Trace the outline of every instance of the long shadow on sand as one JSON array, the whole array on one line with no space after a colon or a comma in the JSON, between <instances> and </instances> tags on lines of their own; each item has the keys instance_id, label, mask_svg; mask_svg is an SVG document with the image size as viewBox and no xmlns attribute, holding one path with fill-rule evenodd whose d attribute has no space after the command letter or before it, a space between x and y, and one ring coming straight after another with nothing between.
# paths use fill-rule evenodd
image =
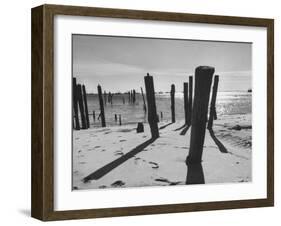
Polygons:
<instances>
[{"instance_id":1,"label":"long shadow on sand","mask_svg":"<svg viewBox=\"0 0 281 226\"><path fill-rule=\"evenodd\" d=\"M186 124L184 124L184 125L174 130L174 131L178 131L186 127Z\"/></svg>"},{"instance_id":2,"label":"long shadow on sand","mask_svg":"<svg viewBox=\"0 0 281 226\"><path fill-rule=\"evenodd\" d=\"M191 125L186 125L186 126L180 133L180 135L185 135L187 132L190 126Z\"/></svg>"},{"instance_id":3,"label":"long shadow on sand","mask_svg":"<svg viewBox=\"0 0 281 226\"><path fill-rule=\"evenodd\" d=\"M154 142L157 138L152 138L139 145L124 155L117 159L111 162L92 173L83 179L84 183L89 181L90 180L95 180L99 179L123 163L129 159L133 157L140 152L149 145Z\"/></svg>"},{"instance_id":4,"label":"long shadow on sand","mask_svg":"<svg viewBox=\"0 0 281 226\"><path fill-rule=\"evenodd\" d=\"M168 123L160 127L159 130L165 129L166 127L174 123L171 123L173 122L169 123Z\"/></svg>"},{"instance_id":5,"label":"long shadow on sand","mask_svg":"<svg viewBox=\"0 0 281 226\"><path fill-rule=\"evenodd\" d=\"M203 171L202 164L200 163L196 164L189 164L187 165L187 169L186 184L205 184L204 173Z\"/></svg>"},{"instance_id":6,"label":"long shadow on sand","mask_svg":"<svg viewBox=\"0 0 281 226\"><path fill-rule=\"evenodd\" d=\"M210 135L218 147L220 151L220 152L224 153L228 153L227 149L225 147L216 137L213 130L211 129L209 129L209 131Z\"/></svg>"}]
</instances>

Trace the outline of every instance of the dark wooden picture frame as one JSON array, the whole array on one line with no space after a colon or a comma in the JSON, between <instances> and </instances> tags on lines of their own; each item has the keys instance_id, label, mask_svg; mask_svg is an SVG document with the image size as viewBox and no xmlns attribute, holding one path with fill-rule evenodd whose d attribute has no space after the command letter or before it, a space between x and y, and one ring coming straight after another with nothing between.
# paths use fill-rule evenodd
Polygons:
<instances>
[{"instance_id":1,"label":"dark wooden picture frame","mask_svg":"<svg viewBox=\"0 0 281 226\"><path fill-rule=\"evenodd\" d=\"M32 196L31 209L32 217L45 221L57 220L108 217L150 214L155 214L181 212L211 210L243 208L273 206L274 204L274 19L269 19L236 17L203 15L146 11L127 10L121 9L98 8L52 5L43 5L32 9L32 123ZM54 37L54 15L88 16L148 20L201 23L227 25L233 25L263 27L267 29L267 198L263 199L255 199L232 201L204 202L205 203L184 203L164 205L114 208L88 209L81 209L66 211L54 211L54 155L53 151L54 107L53 101L54 95Z\"/></svg>"}]
</instances>

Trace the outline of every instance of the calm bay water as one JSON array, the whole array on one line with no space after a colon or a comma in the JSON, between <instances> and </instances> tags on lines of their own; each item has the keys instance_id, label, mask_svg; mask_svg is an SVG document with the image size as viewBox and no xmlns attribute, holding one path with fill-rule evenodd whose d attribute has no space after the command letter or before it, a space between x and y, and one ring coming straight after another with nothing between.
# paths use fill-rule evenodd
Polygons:
<instances>
[{"instance_id":1,"label":"calm bay water","mask_svg":"<svg viewBox=\"0 0 281 226\"><path fill-rule=\"evenodd\" d=\"M111 126L119 124L115 122L114 115L117 114L117 115L121 114L122 124L137 124L137 122L147 122L147 116L143 109L143 102L141 94L136 94L136 104L128 104L128 95L124 94L115 94L113 98L113 103L112 105L108 103L105 106L105 116L107 125ZM247 114L251 113L252 103L252 94L247 92L234 92L218 92L216 108L217 108L217 115ZM157 111L160 117L162 111L164 121L171 121L171 114L170 107L171 109L170 97L170 93L164 93L162 94L156 94L156 99ZM96 119L93 123L93 118L91 114L90 116L90 121L91 127L99 127L101 122L97 119L100 112L98 98L97 94L87 94L89 115L95 111ZM184 119L183 100L183 94L179 92L175 94L175 108L176 120ZM125 104L123 104L123 96L125 100Z\"/></svg>"}]
</instances>

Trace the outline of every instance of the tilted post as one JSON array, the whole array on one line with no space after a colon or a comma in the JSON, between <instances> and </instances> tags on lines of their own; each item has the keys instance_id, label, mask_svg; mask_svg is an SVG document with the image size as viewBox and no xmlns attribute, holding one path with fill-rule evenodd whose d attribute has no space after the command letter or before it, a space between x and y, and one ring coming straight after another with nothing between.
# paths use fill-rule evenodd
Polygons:
<instances>
[{"instance_id":1,"label":"tilted post","mask_svg":"<svg viewBox=\"0 0 281 226\"><path fill-rule=\"evenodd\" d=\"M183 82L183 86L184 100L184 105L185 121L185 125L188 125L188 120L189 114L188 116L189 112L188 109L189 105L188 100L188 84L186 81L184 84Z\"/></svg>"},{"instance_id":2,"label":"tilted post","mask_svg":"<svg viewBox=\"0 0 281 226\"><path fill-rule=\"evenodd\" d=\"M78 106L77 89L76 79L77 78L73 77L72 82L73 82L72 86L73 102L74 116L75 128L76 130L80 130L79 118L78 111Z\"/></svg>"},{"instance_id":3,"label":"tilted post","mask_svg":"<svg viewBox=\"0 0 281 226\"><path fill-rule=\"evenodd\" d=\"M193 76L189 76L189 93L188 97L189 95L188 100L188 125L191 125L192 112L193 102Z\"/></svg>"},{"instance_id":4,"label":"tilted post","mask_svg":"<svg viewBox=\"0 0 281 226\"><path fill-rule=\"evenodd\" d=\"M104 107L102 95L102 90L100 85L97 86L99 98L100 110L100 114L102 127L106 127L105 117L104 112Z\"/></svg>"},{"instance_id":5,"label":"tilted post","mask_svg":"<svg viewBox=\"0 0 281 226\"><path fill-rule=\"evenodd\" d=\"M83 95L84 105L85 115L87 128L91 127L90 126L89 117L88 108L87 99L87 95L85 85L82 86Z\"/></svg>"},{"instance_id":6,"label":"tilted post","mask_svg":"<svg viewBox=\"0 0 281 226\"><path fill-rule=\"evenodd\" d=\"M171 113L172 123L175 123L175 86L173 83L171 86L170 97L171 95Z\"/></svg>"},{"instance_id":7,"label":"tilted post","mask_svg":"<svg viewBox=\"0 0 281 226\"><path fill-rule=\"evenodd\" d=\"M155 93L154 88L153 77L151 76L147 73L147 76L144 77L146 93L147 102L148 110L148 120L150 127L152 138L157 138L159 137L159 133L157 121L157 113L155 99Z\"/></svg>"},{"instance_id":8,"label":"tilted post","mask_svg":"<svg viewBox=\"0 0 281 226\"><path fill-rule=\"evenodd\" d=\"M83 102L82 89L80 84L77 85L78 101L80 111L80 115L82 123L82 129L87 129L87 123L86 121L84 107Z\"/></svg>"},{"instance_id":9,"label":"tilted post","mask_svg":"<svg viewBox=\"0 0 281 226\"><path fill-rule=\"evenodd\" d=\"M210 129L212 129L213 125L213 120L215 119L216 113L216 100L218 87L219 77L220 76L216 75L215 74L213 87L212 91L212 95L210 109L208 124L207 128Z\"/></svg>"},{"instance_id":10,"label":"tilted post","mask_svg":"<svg viewBox=\"0 0 281 226\"><path fill-rule=\"evenodd\" d=\"M213 75L215 70L213 67L205 66L201 66L196 68L195 73L195 91L193 108L192 115L191 126L190 147L189 154L186 160L187 165L190 164L200 164L202 160L203 147L204 143L206 128L209 98L210 96L210 91L212 80Z\"/></svg>"}]
</instances>

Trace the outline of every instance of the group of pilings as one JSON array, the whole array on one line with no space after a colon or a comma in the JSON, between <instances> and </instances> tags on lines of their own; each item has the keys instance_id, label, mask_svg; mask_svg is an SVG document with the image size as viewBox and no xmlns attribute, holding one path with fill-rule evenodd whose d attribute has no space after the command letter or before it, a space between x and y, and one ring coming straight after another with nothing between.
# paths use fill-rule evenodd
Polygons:
<instances>
[{"instance_id":1,"label":"group of pilings","mask_svg":"<svg viewBox=\"0 0 281 226\"><path fill-rule=\"evenodd\" d=\"M77 84L76 79L77 78L73 78L73 82L72 86L73 90L73 105L74 115L73 126L76 130L85 129L89 128L90 126L89 116L88 111L87 99L87 95L85 85Z\"/></svg>"},{"instance_id":2,"label":"group of pilings","mask_svg":"<svg viewBox=\"0 0 281 226\"><path fill-rule=\"evenodd\" d=\"M216 99L218 87L219 77L218 75L215 76L213 85L211 103L210 102L209 120L208 117L208 109L210 93L215 69L212 67L204 66L196 67L195 74L195 84L194 99L193 96L193 80L192 76L189 76L189 83L185 82L183 85L184 93L184 101L185 123L187 125L191 125L190 146L189 154L186 160L187 165L194 164L201 164L207 121L208 121L207 129L212 130L213 120L217 118L216 109ZM148 111L148 121L150 128L152 138L159 138L159 131L157 122L159 121L159 117L157 114L153 77L148 74L144 78L146 91ZM172 123L176 122L175 121L175 85L172 83L170 92L171 100L171 115Z\"/></svg>"},{"instance_id":3,"label":"group of pilings","mask_svg":"<svg viewBox=\"0 0 281 226\"><path fill-rule=\"evenodd\" d=\"M114 94L110 92L108 94L105 90L103 96L104 94L104 105L107 105L107 103L112 105L113 103L113 98Z\"/></svg>"},{"instance_id":4,"label":"group of pilings","mask_svg":"<svg viewBox=\"0 0 281 226\"><path fill-rule=\"evenodd\" d=\"M133 90L131 90L127 92L128 96L128 103L131 104L135 104L136 102L136 92L134 88Z\"/></svg>"}]
</instances>

